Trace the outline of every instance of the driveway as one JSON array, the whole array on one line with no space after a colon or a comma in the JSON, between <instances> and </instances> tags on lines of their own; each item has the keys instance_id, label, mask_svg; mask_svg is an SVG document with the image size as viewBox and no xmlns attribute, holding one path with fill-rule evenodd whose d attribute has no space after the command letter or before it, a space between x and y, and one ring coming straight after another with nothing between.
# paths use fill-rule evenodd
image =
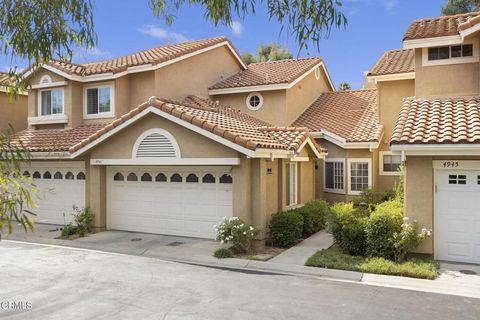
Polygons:
<instances>
[{"instance_id":1,"label":"driveway","mask_svg":"<svg viewBox=\"0 0 480 320\"><path fill-rule=\"evenodd\" d=\"M0 246L0 301L27 301L32 305L30 310L0 310L0 318L7 319L224 319L410 319L477 319L480 312L480 300L397 289L365 286L353 283L331 281L302 277L253 272L236 272L215 268L209 268L164 261L145 257L102 252L80 249L1 241Z\"/></svg>"}]
</instances>

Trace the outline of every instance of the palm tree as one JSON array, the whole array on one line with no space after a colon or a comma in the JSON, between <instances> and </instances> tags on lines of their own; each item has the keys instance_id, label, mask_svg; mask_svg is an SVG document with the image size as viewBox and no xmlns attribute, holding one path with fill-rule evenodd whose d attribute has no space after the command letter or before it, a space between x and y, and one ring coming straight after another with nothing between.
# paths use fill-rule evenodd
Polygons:
<instances>
[{"instance_id":1,"label":"palm tree","mask_svg":"<svg viewBox=\"0 0 480 320\"><path fill-rule=\"evenodd\" d=\"M341 82L338 87L338 90L342 91L351 90L351 85L350 87L349 83L345 82Z\"/></svg>"}]
</instances>

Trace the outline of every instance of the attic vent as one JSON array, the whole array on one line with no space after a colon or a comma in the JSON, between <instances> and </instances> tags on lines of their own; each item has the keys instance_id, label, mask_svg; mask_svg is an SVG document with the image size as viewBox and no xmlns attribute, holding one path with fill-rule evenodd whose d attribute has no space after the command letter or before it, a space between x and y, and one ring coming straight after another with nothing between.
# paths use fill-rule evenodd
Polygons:
<instances>
[{"instance_id":1,"label":"attic vent","mask_svg":"<svg viewBox=\"0 0 480 320\"><path fill-rule=\"evenodd\" d=\"M40 80L40 84L47 84L52 83L52 79L51 78L49 75L45 75L43 76L42 76Z\"/></svg>"},{"instance_id":2,"label":"attic vent","mask_svg":"<svg viewBox=\"0 0 480 320\"><path fill-rule=\"evenodd\" d=\"M177 143L173 136L168 132L162 129L151 129L146 132L140 136L135 145L133 157L136 158L180 158L180 151Z\"/></svg>"}]
</instances>

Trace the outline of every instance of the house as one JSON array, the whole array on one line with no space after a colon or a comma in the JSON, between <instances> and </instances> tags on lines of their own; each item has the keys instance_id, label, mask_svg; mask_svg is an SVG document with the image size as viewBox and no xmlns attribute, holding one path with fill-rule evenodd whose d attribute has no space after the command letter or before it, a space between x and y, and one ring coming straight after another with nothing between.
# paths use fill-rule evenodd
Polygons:
<instances>
[{"instance_id":1,"label":"house","mask_svg":"<svg viewBox=\"0 0 480 320\"><path fill-rule=\"evenodd\" d=\"M33 160L23 173L32 177L41 190L54 190L46 193L35 210L38 222L63 224L71 221L72 205L87 206L95 213L94 226L99 229L113 229L206 238L214 238L214 226L224 217L236 216L262 229L259 241L264 239L270 214L313 200L315 196L314 181L315 161L324 157L326 151L315 142L306 128L291 127L254 116L248 108L235 108L226 101L220 102L210 99L210 87L248 69L226 37L208 39L158 47L111 60L82 64L53 61L25 74L31 85L28 98L28 129L17 134L16 138L32 152ZM281 97L272 98L283 102L283 109L276 111L286 118L291 111L284 101L294 90L300 97L304 91L298 86L308 85L310 76L320 83L319 88L333 89L332 83L324 84L325 72L320 79L317 67L323 63L317 59L301 72L296 68L275 75L275 81L281 84ZM267 98L268 91L263 91L266 97L259 103L249 99L251 108L276 108L277 104ZM266 79L257 80L256 84L268 86ZM305 63L301 61L286 61L284 65Z\"/></svg>"},{"instance_id":2,"label":"house","mask_svg":"<svg viewBox=\"0 0 480 320\"><path fill-rule=\"evenodd\" d=\"M413 95L404 99L402 107L391 137L391 150L400 155L405 164L405 194L406 216L418 220L421 225L433 227L433 238L420 247L422 252L433 253L437 259L473 263L480 263L480 196L480 54L479 50L480 36L480 12L417 20L413 22L403 37L404 49L413 50L415 58L415 90Z\"/></svg>"},{"instance_id":3,"label":"house","mask_svg":"<svg viewBox=\"0 0 480 320\"><path fill-rule=\"evenodd\" d=\"M0 71L0 132L5 133L9 131L17 132L27 128L27 95L23 91L15 98L8 96L5 86L2 86L1 83L8 80L8 74Z\"/></svg>"}]
</instances>

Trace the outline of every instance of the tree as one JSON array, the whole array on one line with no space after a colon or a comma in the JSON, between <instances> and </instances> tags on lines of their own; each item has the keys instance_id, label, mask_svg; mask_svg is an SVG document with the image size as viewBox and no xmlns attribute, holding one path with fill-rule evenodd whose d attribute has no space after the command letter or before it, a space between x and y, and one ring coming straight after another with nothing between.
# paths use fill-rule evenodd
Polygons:
<instances>
[{"instance_id":1,"label":"tree","mask_svg":"<svg viewBox=\"0 0 480 320\"><path fill-rule=\"evenodd\" d=\"M341 82L338 87L338 90L342 91L351 90L351 87L349 83L345 82Z\"/></svg>"},{"instance_id":2,"label":"tree","mask_svg":"<svg viewBox=\"0 0 480 320\"><path fill-rule=\"evenodd\" d=\"M478 11L480 10L480 0L447 0L445 6L442 7L442 14L445 15L452 15L471 12Z\"/></svg>"},{"instance_id":3,"label":"tree","mask_svg":"<svg viewBox=\"0 0 480 320\"><path fill-rule=\"evenodd\" d=\"M34 215L35 214L27 209L35 207L34 195L35 197L37 190L30 177L23 176L21 172L21 164L30 162L30 154L20 145L11 142L10 133L4 134L0 132L0 226L1 231L6 223L8 228L8 233L12 233L12 222L15 221L20 223L26 231L33 228L33 224L28 215Z\"/></svg>"},{"instance_id":4,"label":"tree","mask_svg":"<svg viewBox=\"0 0 480 320\"><path fill-rule=\"evenodd\" d=\"M254 55L248 51L243 53L242 57L244 61L247 65L253 63L259 62L276 61L286 59L291 59L293 56L291 52L286 48L282 47L275 43L260 45L257 56Z\"/></svg>"}]
</instances>

